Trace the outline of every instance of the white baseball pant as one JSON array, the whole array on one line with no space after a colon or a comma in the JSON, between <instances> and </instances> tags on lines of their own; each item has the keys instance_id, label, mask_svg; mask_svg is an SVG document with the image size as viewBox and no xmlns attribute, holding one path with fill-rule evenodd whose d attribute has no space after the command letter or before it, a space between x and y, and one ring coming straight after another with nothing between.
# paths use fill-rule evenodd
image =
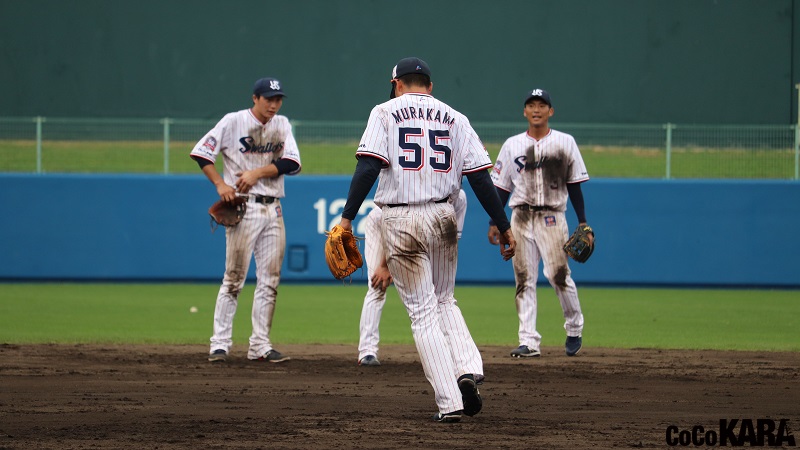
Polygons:
<instances>
[{"instance_id":1,"label":"white baseball pant","mask_svg":"<svg viewBox=\"0 0 800 450\"><path fill-rule=\"evenodd\" d=\"M429 203L427 204L383 208L383 228L384 248L389 269L392 274L397 289L411 320L412 333L426 377L434 389L435 399L440 412L445 413L463 409L462 396L457 384L457 378L464 374L483 375L482 358L471 336L453 295L457 265L457 224L453 206L449 203Z\"/></svg>"},{"instance_id":2,"label":"white baseball pant","mask_svg":"<svg viewBox=\"0 0 800 450\"><path fill-rule=\"evenodd\" d=\"M280 202L278 200L266 205L248 201L246 212L240 224L234 227L226 228L226 267L222 284L217 296L210 352L221 349L228 353L232 344L233 320L238 304L238 297L244 285L252 255L255 259L257 280L252 309L252 333L249 340L248 359L257 359L273 348L269 337L275 307L280 274L285 248L285 231L283 218L280 212Z\"/></svg>"},{"instance_id":3,"label":"white baseball pant","mask_svg":"<svg viewBox=\"0 0 800 450\"><path fill-rule=\"evenodd\" d=\"M516 304L519 320L519 343L535 350L540 350L541 336L536 329L537 313L537 301L536 290L539 262L543 260L543 273L555 291L560 302L565 320L564 326L567 336L581 336L584 323L576 286L571 276L567 255L562 248L570 234L564 212L548 211L532 211L514 207L511 220L512 231L517 242L516 253L513 259L516 284Z\"/></svg>"}]
</instances>

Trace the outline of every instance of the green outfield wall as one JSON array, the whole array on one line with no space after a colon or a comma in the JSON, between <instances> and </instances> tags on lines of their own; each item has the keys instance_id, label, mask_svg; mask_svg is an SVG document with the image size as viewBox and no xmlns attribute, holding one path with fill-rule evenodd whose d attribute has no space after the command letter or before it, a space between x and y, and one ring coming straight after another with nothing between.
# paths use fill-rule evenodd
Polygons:
<instances>
[{"instance_id":1,"label":"green outfield wall","mask_svg":"<svg viewBox=\"0 0 800 450\"><path fill-rule=\"evenodd\" d=\"M473 1L410 0L401 3L378 0L209 1L145 0L126 2L115 0L83 0L72 2L49 0L0 0L0 116L217 118L227 112L250 106L250 89L256 78L268 75L281 78L288 96L283 113L295 120L366 120L372 106L387 99L391 66L402 57L413 55L424 58L433 70L434 94L477 121L512 121L520 118L523 93L536 86L550 90L559 121L579 123L624 123L785 124L797 122L797 85L800 81L800 0L535 0Z\"/></svg>"}]
</instances>

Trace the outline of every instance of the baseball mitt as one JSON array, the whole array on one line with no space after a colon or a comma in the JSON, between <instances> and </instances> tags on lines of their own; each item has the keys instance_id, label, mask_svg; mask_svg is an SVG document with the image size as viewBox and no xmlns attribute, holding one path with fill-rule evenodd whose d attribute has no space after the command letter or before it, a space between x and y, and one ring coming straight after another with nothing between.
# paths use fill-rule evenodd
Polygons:
<instances>
[{"instance_id":1,"label":"baseball mitt","mask_svg":"<svg viewBox=\"0 0 800 450\"><path fill-rule=\"evenodd\" d=\"M594 248L594 239L590 240L588 236L590 232L595 239L595 235L591 227L587 225L579 225L563 247L565 252L573 259L580 263L585 263L589 258L593 252Z\"/></svg>"},{"instance_id":2,"label":"baseball mitt","mask_svg":"<svg viewBox=\"0 0 800 450\"><path fill-rule=\"evenodd\" d=\"M354 271L363 266L363 259L358 247L357 239L353 234L351 230L347 230L339 225L335 225L332 230L326 232L327 238L325 244L325 255L328 266L335 279L342 279L351 275Z\"/></svg>"},{"instance_id":3,"label":"baseball mitt","mask_svg":"<svg viewBox=\"0 0 800 450\"><path fill-rule=\"evenodd\" d=\"M241 221L246 211L247 207L246 198L237 196L232 202L226 202L222 200L217 201L209 208L208 212L211 218L211 224L212 232L216 229L218 225L222 225L226 227L230 227L238 225Z\"/></svg>"}]
</instances>

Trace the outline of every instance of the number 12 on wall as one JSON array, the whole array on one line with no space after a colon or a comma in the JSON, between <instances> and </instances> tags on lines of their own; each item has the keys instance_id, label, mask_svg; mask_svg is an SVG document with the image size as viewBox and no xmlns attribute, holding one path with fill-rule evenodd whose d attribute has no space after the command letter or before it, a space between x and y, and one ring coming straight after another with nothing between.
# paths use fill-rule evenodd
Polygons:
<instances>
[{"instance_id":1,"label":"number 12 on wall","mask_svg":"<svg viewBox=\"0 0 800 450\"><path fill-rule=\"evenodd\" d=\"M329 203L325 198L320 198L312 205L317 213L317 232L322 235L326 231L331 229L339 223L342 212L346 203L346 198L338 198L333 200ZM372 199L366 199L359 209L358 215L353 222L354 234L363 236L365 232L365 225L363 220L366 216L373 208L377 207Z\"/></svg>"}]
</instances>

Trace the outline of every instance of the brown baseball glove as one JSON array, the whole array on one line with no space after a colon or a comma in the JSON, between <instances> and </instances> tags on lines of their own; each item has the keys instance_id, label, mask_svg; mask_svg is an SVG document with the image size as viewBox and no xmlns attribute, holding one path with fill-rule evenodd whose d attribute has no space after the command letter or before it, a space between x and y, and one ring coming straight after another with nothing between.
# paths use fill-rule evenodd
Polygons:
<instances>
[{"instance_id":1,"label":"brown baseball glove","mask_svg":"<svg viewBox=\"0 0 800 450\"><path fill-rule=\"evenodd\" d=\"M232 227L238 225L241 221L247 209L247 198L237 196L232 202L227 202L220 200L214 203L208 210L211 220L211 224L212 232L216 229L218 225L222 225L226 227Z\"/></svg>"},{"instance_id":2,"label":"brown baseball glove","mask_svg":"<svg viewBox=\"0 0 800 450\"><path fill-rule=\"evenodd\" d=\"M593 252L594 248L594 239L590 240L588 236L591 232L592 238L596 238L594 232L588 225L579 225L563 247L565 252L573 259L580 263L585 263L589 258Z\"/></svg>"},{"instance_id":3,"label":"brown baseball glove","mask_svg":"<svg viewBox=\"0 0 800 450\"><path fill-rule=\"evenodd\" d=\"M332 230L326 232L327 238L325 244L325 255L328 266L335 279L342 279L351 275L354 271L363 266L363 259L358 247L357 239L353 234L351 230L347 230L339 225L335 225Z\"/></svg>"}]
</instances>

